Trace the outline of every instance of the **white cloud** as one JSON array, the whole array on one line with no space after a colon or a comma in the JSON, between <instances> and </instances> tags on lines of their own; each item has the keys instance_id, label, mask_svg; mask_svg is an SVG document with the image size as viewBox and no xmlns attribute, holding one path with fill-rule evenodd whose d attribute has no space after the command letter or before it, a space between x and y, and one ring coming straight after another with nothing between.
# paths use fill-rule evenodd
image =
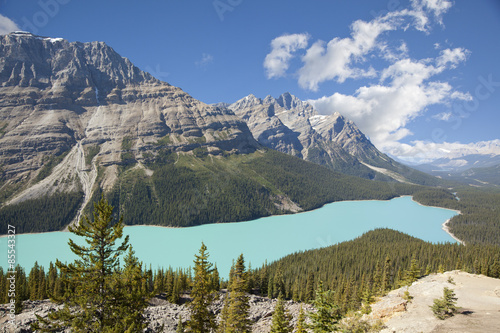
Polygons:
<instances>
[{"instance_id":1,"label":"white cloud","mask_svg":"<svg viewBox=\"0 0 500 333\"><path fill-rule=\"evenodd\" d=\"M289 68L289 60L300 53L303 66L297 71L298 83L302 88L318 92L321 83L329 81L343 82L348 79L366 78L373 79L371 83L359 88L351 95L337 93L310 101L319 112L325 114L339 112L354 121L379 149L396 156L400 153L413 151L411 145L399 143L400 140L413 134L406 126L417 117L425 113L429 106L442 104L448 105L455 100L472 100L471 95L467 92L456 91L448 82L437 80L437 75L454 68L466 60L470 52L463 48L444 49L439 43L431 44L439 55L433 58L421 59L412 59L406 40L390 41L385 36L395 30L404 31L415 29L428 34L433 23L443 24L442 17L452 7L452 2L447 0L411 0L410 8L389 12L368 22L359 20L352 23L350 36L344 38L336 37L327 42L318 40L307 47L307 39L298 46L295 35L284 35L273 40L273 50L266 56L265 65L268 78L285 76ZM371 64L380 65L380 62L368 62L367 59L383 60L388 63L382 68L373 68ZM450 120L452 113L442 113L432 118L443 120Z\"/></svg>"},{"instance_id":2,"label":"white cloud","mask_svg":"<svg viewBox=\"0 0 500 333\"><path fill-rule=\"evenodd\" d=\"M8 33L21 30L12 20L0 14L0 35L8 34Z\"/></svg>"},{"instance_id":3,"label":"white cloud","mask_svg":"<svg viewBox=\"0 0 500 333\"><path fill-rule=\"evenodd\" d=\"M390 61L396 61L408 56L408 45L403 41L393 51L381 38L384 33L399 29L406 30L411 26L420 31L427 31L430 23L429 15L432 15L440 23L442 15L451 7L450 1L440 0L413 0L411 8L387 13L368 22L360 20L355 21L351 26L351 36L344 38L336 37L327 42L319 40L307 48L308 35L302 34L284 35L276 38L271 42L272 50L266 57L264 63L268 78L278 78L286 75L290 61L298 50L307 49L301 58L303 65L298 71L298 82L301 87L308 90L317 91L322 82L334 80L342 84L346 79L367 78L376 77L377 71L371 66L363 66L366 61L366 56L380 49L383 59ZM450 58L459 55L464 49L455 49L453 54L443 54L443 60L458 61L460 58Z\"/></svg>"},{"instance_id":4,"label":"white cloud","mask_svg":"<svg viewBox=\"0 0 500 333\"><path fill-rule=\"evenodd\" d=\"M195 62L195 65L199 67L206 67L206 66L214 61L214 59L212 55L206 53L202 53L202 57L201 60Z\"/></svg>"},{"instance_id":5,"label":"white cloud","mask_svg":"<svg viewBox=\"0 0 500 333\"><path fill-rule=\"evenodd\" d=\"M417 30L425 32L429 32L428 31L430 24L430 20L429 16L432 16L433 18L438 24L443 25L442 16L452 7L452 2L447 0L411 0L411 10L407 13L414 17L414 25Z\"/></svg>"},{"instance_id":6,"label":"white cloud","mask_svg":"<svg viewBox=\"0 0 500 333\"><path fill-rule=\"evenodd\" d=\"M470 53L471 52L467 50L462 48L457 48L453 49L446 49L442 51L440 55L437 59L437 65L440 66L445 66L449 64L450 64L452 68L455 68L459 63L464 62Z\"/></svg>"},{"instance_id":7,"label":"white cloud","mask_svg":"<svg viewBox=\"0 0 500 333\"><path fill-rule=\"evenodd\" d=\"M400 144L394 145L393 151L398 158L413 163L427 163L440 158L456 158L472 154L477 154L488 155L492 154L496 155L500 155L500 140L483 141L465 144L457 142L449 143L451 142L438 143L426 141L412 141L411 144Z\"/></svg>"},{"instance_id":8,"label":"white cloud","mask_svg":"<svg viewBox=\"0 0 500 333\"><path fill-rule=\"evenodd\" d=\"M443 112L432 116L432 118L443 121L449 121L452 117L453 113L451 112Z\"/></svg>"},{"instance_id":9,"label":"white cloud","mask_svg":"<svg viewBox=\"0 0 500 333\"><path fill-rule=\"evenodd\" d=\"M373 68L364 69L351 66L352 63L361 62L365 56L377 46L376 42L379 35L386 31L395 29L393 22L389 22L384 19L376 19L369 22L365 22L361 20L355 21L351 27L352 32L350 37L341 39L335 38L326 44L322 41L317 41L310 47L302 58L304 65L299 71L299 85L304 88L317 91L319 83L330 80L336 80L343 83L347 78L373 77L377 74Z\"/></svg>"},{"instance_id":10,"label":"white cloud","mask_svg":"<svg viewBox=\"0 0 500 333\"><path fill-rule=\"evenodd\" d=\"M265 58L264 63L264 67L266 70L268 78L276 78L284 76L289 67L289 62L293 57L293 53L300 49L307 48L309 36L306 34L287 34L276 38L271 41L271 51Z\"/></svg>"},{"instance_id":11,"label":"white cloud","mask_svg":"<svg viewBox=\"0 0 500 333\"><path fill-rule=\"evenodd\" d=\"M455 91L451 85L446 82L433 81L432 77L450 67L434 65L438 60L433 61L428 59L420 61L405 59L396 62L382 71L379 84L359 87L353 95L346 95L338 93L315 100L308 101L321 113L326 114L338 112L355 122L362 132L369 136L372 142L380 149L390 154L397 156L401 145L398 141L412 134L406 127L412 120L423 114L429 105L446 104L453 100L468 100L470 95Z\"/></svg>"}]
</instances>

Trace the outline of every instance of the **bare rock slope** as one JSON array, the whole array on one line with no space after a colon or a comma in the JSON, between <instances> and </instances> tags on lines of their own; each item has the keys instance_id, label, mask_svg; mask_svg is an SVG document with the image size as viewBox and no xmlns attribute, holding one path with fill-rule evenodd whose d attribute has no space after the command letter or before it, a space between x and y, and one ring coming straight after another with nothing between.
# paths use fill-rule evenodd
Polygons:
<instances>
[{"instance_id":1,"label":"bare rock slope","mask_svg":"<svg viewBox=\"0 0 500 333\"><path fill-rule=\"evenodd\" d=\"M420 333L440 333L449 332L474 333L499 332L500 324L500 280L480 275L476 275L458 271L454 271L441 274L433 274L419 280L411 285L408 290L413 299L409 302L403 299L404 293L407 289L406 287L392 291L372 306L372 313L368 316L372 319L383 319L386 327L380 332L387 333ZM433 304L434 299L441 298L445 287L453 289L457 298L458 313L454 316L443 321L436 318L429 307Z\"/></svg>"}]
</instances>

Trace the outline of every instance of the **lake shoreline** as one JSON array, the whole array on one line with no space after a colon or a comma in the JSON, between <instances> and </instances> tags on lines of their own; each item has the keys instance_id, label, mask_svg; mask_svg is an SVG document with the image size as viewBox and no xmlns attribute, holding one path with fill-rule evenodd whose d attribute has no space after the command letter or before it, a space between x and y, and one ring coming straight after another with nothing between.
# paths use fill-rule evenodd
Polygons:
<instances>
[{"instance_id":1,"label":"lake shoreline","mask_svg":"<svg viewBox=\"0 0 500 333\"><path fill-rule=\"evenodd\" d=\"M451 218L447 220L442 224L442 230L446 232L451 237L462 245L465 245L465 242L459 238L451 232L448 225L451 220ZM436 206L430 206L422 204L417 201L413 199L413 196L410 196L412 201L413 201L419 205L426 207L430 207L435 208L444 209L453 211L457 213L457 215L461 215L462 214L460 210L458 210ZM405 196L400 196L403 197Z\"/></svg>"},{"instance_id":2,"label":"lake shoreline","mask_svg":"<svg viewBox=\"0 0 500 333\"><path fill-rule=\"evenodd\" d=\"M327 205L342 202L355 202L364 201L368 202L373 201L388 201L399 198L410 197L412 201L416 203L421 206L428 207L450 210L456 212L457 214L461 214L461 212L453 209L436 206L430 206L422 204L415 200L414 200L412 195L399 195L401 196L396 196L390 199L376 199L354 200L345 200L329 202L322 205L314 209L306 211L301 211L294 213L289 213L277 215L272 215L260 217L255 219L251 220L232 222L216 222L184 227L174 226L169 226L149 224L144 224L124 225L124 227L138 227L142 226L149 227L157 227L171 229L183 229L202 226L206 225L210 225L232 223L239 223L250 222L258 220L264 218L288 215L297 215L314 211L318 210L322 208ZM52 233L63 232L70 232L67 224L62 230L52 231L35 232L23 233L15 234L18 235L32 235ZM464 245L464 242L454 235L449 229L447 225L451 219L447 219L442 225L442 230L443 230L459 243ZM5 235L0 235L0 238L9 237L6 233Z\"/></svg>"}]
</instances>

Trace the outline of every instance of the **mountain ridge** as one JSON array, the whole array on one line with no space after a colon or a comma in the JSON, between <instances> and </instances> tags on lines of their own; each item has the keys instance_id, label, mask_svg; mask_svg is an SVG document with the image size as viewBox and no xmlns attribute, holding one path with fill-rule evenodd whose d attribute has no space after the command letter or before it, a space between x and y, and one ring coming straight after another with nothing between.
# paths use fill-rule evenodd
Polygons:
<instances>
[{"instance_id":1,"label":"mountain ridge","mask_svg":"<svg viewBox=\"0 0 500 333\"><path fill-rule=\"evenodd\" d=\"M227 107L246 122L255 139L264 146L328 167L336 171L365 178L431 185L437 185L439 180L402 164L379 151L359 129L355 123L336 112L327 115L319 114L310 103L301 100L287 92L276 98L269 95L262 99L252 94L242 98Z\"/></svg>"},{"instance_id":2,"label":"mountain ridge","mask_svg":"<svg viewBox=\"0 0 500 333\"><path fill-rule=\"evenodd\" d=\"M197 100L178 88L156 79L139 69L102 42L81 43L17 32L0 37L0 215L5 219L32 225L23 232L57 230L63 227L68 215L76 224L82 215L89 212L91 204L104 193L120 214L128 216L127 223L187 226L213 222L237 221L316 208L328 202L351 199L389 198L411 192L409 187L370 183L327 170L320 166L274 152L256 141L246 122L224 105L212 106ZM280 129L293 138L284 144L285 150L297 144L297 155L303 154L301 146L323 140L307 119L315 113L310 105L289 94L284 94L277 99L267 98L263 101L251 96L242 102L249 108L269 102L267 112L274 117L269 130ZM372 172L343 151L338 155L368 173ZM57 199L62 194L72 199L59 204ZM32 217L20 219L20 210ZM50 213L57 214L58 218L51 219ZM322 141L320 145L333 145Z\"/></svg>"}]
</instances>

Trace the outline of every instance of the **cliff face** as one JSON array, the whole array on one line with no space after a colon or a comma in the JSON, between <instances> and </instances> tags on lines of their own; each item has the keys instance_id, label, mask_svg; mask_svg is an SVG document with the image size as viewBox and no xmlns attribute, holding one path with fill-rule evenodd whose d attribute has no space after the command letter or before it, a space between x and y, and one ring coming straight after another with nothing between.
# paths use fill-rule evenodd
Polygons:
<instances>
[{"instance_id":1,"label":"cliff face","mask_svg":"<svg viewBox=\"0 0 500 333\"><path fill-rule=\"evenodd\" d=\"M193 98L178 88L156 79L134 66L129 60L118 55L112 48L101 42L82 43L36 36L28 33L12 33L0 37L0 158L3 186L8 185L27 190L14 197L11 203L57 190L74 189L83 185L84 193L92 190L99 167L105 167L102 184L112 186L116 178L116 166L132 162L139 163L156 154L158 150L167 146L173 151L188 152L202 146L212 154L253 152L258 146L245 123L226 108L209 106ZM42 167L58 156L63 160L52 170L51 177L35 184ZM68 179L65 186L50 186L54 179ZM21 180L23 187L18 186Z\"/></svg>"}]
</instances>

